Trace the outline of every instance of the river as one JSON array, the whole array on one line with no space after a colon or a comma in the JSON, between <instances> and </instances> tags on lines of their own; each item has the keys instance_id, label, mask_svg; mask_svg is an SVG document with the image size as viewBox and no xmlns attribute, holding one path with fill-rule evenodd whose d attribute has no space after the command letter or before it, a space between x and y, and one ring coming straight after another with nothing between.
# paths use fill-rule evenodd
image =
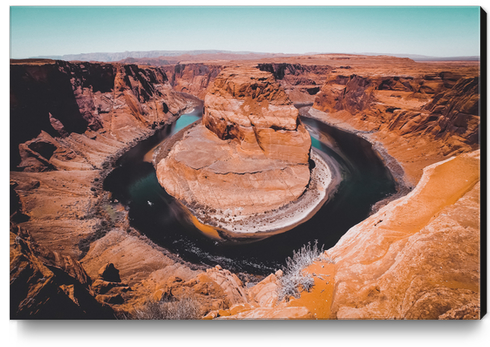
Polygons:
<instances>
[{"instance_id":1,"label":"river","mask_svg":"<svg viewBox=\"0 0 490 347\"><path fill-rule=\"evenodd\" d=\"M178 203L159 185L151 159L153 149L161 142L200 118L200 111L195 111L190 114L183 115L173 124L158 130L155 135L134 147L119 159L114 170L109 174L104 182L104 188L112 193L113 197L129 207L129 216L131 225L159 245L178 255L183 259L196 264L219 265L234 272L243 272L260 275L265 275L282 268L285 264L285 259L304 244L317 240L319 247L332 248L347 230L367 217L375 203L395 193L395 183L390 173L374 150L369 142L354 135L337 129L311 118L300 117L312 136L312 145L325 155L336 161L341 172L342 180L334 196L325 203L314 216L289 231L253 243L221 242L208 238L199 231L189 219Z\"/></svg>"}]
</instances>

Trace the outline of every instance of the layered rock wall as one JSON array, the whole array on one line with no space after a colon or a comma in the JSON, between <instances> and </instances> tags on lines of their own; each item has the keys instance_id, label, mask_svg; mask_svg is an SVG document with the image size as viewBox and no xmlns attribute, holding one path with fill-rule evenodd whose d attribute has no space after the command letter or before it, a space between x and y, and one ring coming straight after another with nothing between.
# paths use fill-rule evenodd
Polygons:
<instances>
[{"instance_id":1,"label":"layered rock wall","mask_svg":"<svg viewBox=\"0 0 490 347\"><path fill-rule=\"evenodd\" d=\"M118 311L122 304L142 296L143 290L129 290L128 286L107 284L97 289L91 287L91 282L98 280L98 272L107 262L88 263L85 258L98 243L108 244L104 236L114 230L120 231L123 239L128 240L129 222L123 206L117 203L111 203L107 192L102 189L102 180L117 158L138 141L151 135L157 127L170 122L183 111L200 104L173 91L162 70L151 68L142 69L135 65L79 63L56 61L31 61L17 64L14 60L11 66L11 145L12 157L10 178L11 186L11 291L16 293L11 302L11 318L114 318L114 310L100 308L106 303ZM120 254L133 252L141 246L145 255L153 247L137 236L124 243L116 243L111 249ZM137 273L151 273L145 265L133 266L130 275L123 274L121 283L134 285L139 282L130 280ZM160 253L159 257L164 263L175 265L176 261ZM117 257L112 258L118 268L123 267ZM88 264L96 267L95 272Z\"/></svg>"},{"instance_id":2,"label":"layered rock wall","mask_svg":"<svg viewBox=\"0 0 490 347\"><path fill-rule=\"evenodd\" d=\"M316 95L320 90L328 74L332 69L331 65L313 64L287 63L257 63L259 64L247 63L251 67L255 67L262 71L270 72L288 95L291 101L295 103L313 103ZM206 96L208 89L212 87L215 79L223 69L236 65L229 62L219 61L214 62L192 63L182 63L160 67L167 73L170 83L176 91L189 93L202 99Z\"/></svg>"},{"instance_id":3,"label":"layered rock wall","mask_svg":"<svg viewBox=\"0 0 490 347\"><path fill-rule=\"evenodd\" d=\"M240 150L250 156L261 155L286 162L306 164L309 158L310 143L308 134L299 121L297 109L293 106L284 90L278 86L273 77L267 73L260 72L254 69L224 70L206 96L203 120L203 125L214 133L222 140L233 140L238 141Z\"/></svg>"},{"instance_id":4,"label":"layered rock wall","mask_svg":"<svg viewBox=\"0 0 490 347\"><path fill-rule=\"evenodd\" d=\"M161 66L169 78L169 82L176 91L188 93L196 96L201 99L204 99L208 87L212 86L215 79L223 68L223 66L219 64L207 63L192 63L188 64L178 64L167 66Z\"/></svg>"},{"instance_id":5,"label":"layered rock wall","mask_svg":"<svg viewBox=\"0 0 490 347\"><path fill-rule=\"evenodd\" d=\"M116 152L115 147L123 147L138 138L149 136L153 128L160 126L177 115L189 105L186 98L174 92L168 83L164 71L158 68L140 68L136 65L77 63L58 61L50 61L49 63L11 64L11 169L15 170L19 163L22 170L37 171L57 165L52 161L77 162L77 168L100 167L99 163L95 163L82 148L87 146L92 148L88 152ZM29 142L22 146L19 154L19 145ZM95 142L101 145L94 149ZM92 141L98 136L99 140Z\"/></svg>"},{"instance_id":6,"label":"layered rock wall","mask_svg":"<svg viewBox=\"0 0 490 347\"><path fill-rule=\"evenodd\" d=\"M392 157L396 158L405 170L409 184L413 186L421 178L423 168L430 164L460 153L468 152L478 148L479 136L479 78L471 73L467 76L449 71L443 71L436 73L420 73L397 75L345 75L337 72L331 74L316 97L314 105L310 111L310 115L328 123L352 132L361 132L368 133L371 142L380 144Z\"/></svg>"}]
</instances>

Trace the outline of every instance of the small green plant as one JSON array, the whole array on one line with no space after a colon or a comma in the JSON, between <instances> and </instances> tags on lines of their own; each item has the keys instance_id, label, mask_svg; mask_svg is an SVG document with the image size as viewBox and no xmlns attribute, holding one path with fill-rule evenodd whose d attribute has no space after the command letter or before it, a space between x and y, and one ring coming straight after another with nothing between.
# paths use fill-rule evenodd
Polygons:
<instances>
[{"instance_id":1,"label":"small green plant","mask_svg":"<svg viewBox=\"0 0 490 347\"><path fill-rule=\"evenodd\" d=\"M147 303L140 309L135 310L135 313L128 319L143 320L193 320L201 318L201 311L199 302L192 298L184 298L180 300L172 300L164 299L157 302L151 301Z\"/></svg>"},{"instance_id":2,"label":"small green plant","mask_svg":"<svg viewBox=\"0 0 490 347\"><path fill-rule=\"evenodd\" d=\"M317 239L312 246L309 241L307 245L303 245L298 251L293 251L293 257L288 257L286 260L286 265L283 271L284 275L280 279L279 300L290 297L298 298L300 294L300 289L308 291L314 286L314 278L309 274L305 274L303 270L317 260L320 259L333 262L323 254L323 245L319 250Z\"/></svg>"}]
</instances>

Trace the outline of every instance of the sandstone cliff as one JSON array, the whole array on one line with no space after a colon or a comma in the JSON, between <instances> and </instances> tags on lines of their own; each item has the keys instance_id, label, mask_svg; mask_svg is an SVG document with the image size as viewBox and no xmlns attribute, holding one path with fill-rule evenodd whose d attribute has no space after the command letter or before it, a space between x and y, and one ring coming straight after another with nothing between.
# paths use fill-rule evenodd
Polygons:
<instances>
[{"instance_id":1,"label":"sandstone cliff","mask_svg":"<svg viewBox=\"0 0 490 347\"><path fill-rule=\"evenodd\" d=\"M163 70L156 68L148 68L142 69L135 65L72 63L57 61L47 63L11 64L11 169L15 170L18 164L25 171L35 171L51 169L61 161L66 165L74 164L70 169L82 169L101 168L102 160L138 139L149 136L154 128L171 120L189 105L185 97L176 93L167 82L167 78Z\"/></svg>"},{"instance_id":2,"label":"sandstone cliff","mask_svg":"<svg viewBox=\"0 0 490 347\"><path fill-rule=\"evenodd\" d=\"M479 79L472 71L467 77L448 71L442 71L438 73L417 73L391 76L385 74L381 76L333 74L329 77L316 97L315 102L308 114L326 122L353 132L369 132L370 142L378 143L401 164L406 174L406 179L413 187L420 178L424 167L430 164L460 153L471 151L479 148L479 116L478 111L479 93L478 89Z\"/></svg>"},{"instance_id":3,"label":"sandstone cliff","mask_svg":"<svg viewBox=\"0 0 490 347\"><path fill-rule=\"evenodd\" d=\"M297 110L292 104L286 94L278 85L271 74L254 69L247 68L231 69L223 70L206 96L204 106L205 110L201 124L195 126L185 132L180 140L175 143L167 156L157 163L157 176L161 184L169 193L189 206L201 206L211 210L231 210L233 215L249 215L259 212L276 209L298 198L304 191L310 179L309 164L308 165L311 141L308 133L299 120Z\"/></svg>"},{"instance_id":4,"label":"sandstone cliff","mask_svg":"<svg viewBox=\"0 0 490 347\"><path fill-rule=\"evenodd\" d=\"M178 64L162 67L168 77L169 82L176 91L188 93L196 96L202 100L205 96L207 92L207 88L211 86L223 67L223 64L213 63L198 63Z\"/></svg>"},{"instance_id":5,"label":"sandstone cliff","mask_svg":"<svg viewBox=\"0 0 490 347\"><path fill-rule=\"evenodd\" d=\"M181 63L161 67L166 73L170 83L176 91L189 93L202 99L206 96L208 89L212 87L215 79L222 70L228 67L232 67L238 64L253 67L272 73L276 80L285 91L293 103L313 103L316 95L320 90L328 74L332 69L331 65L315 64L303 64L295 62L286 62L282 63L266 62L256 63L240 61L235 64L223 60L197 63Z\"/></svg>"},{"instance_id":6,"label":"sandstone cliff","mask_svg":"<svg viewBox=\"0 0 490 347\"><path fill-rule=\"evenodd\" d=\"M14 228L10 235L10 317L20 319L114 319L114 312L110 307L99 302L95 299L90 279L79 262L69 256L50 251L41 247L34 242L28 233Z\"/></svg>"},{"instance_id":7,"label":"sandstone cliff","mask_svg":"<svg viewBox=\"0 0 490 347\"><path fill-rule=\"evenodd\" d=\"M84 270L93 281L99 279L98 270L111 260L120 268L124 268L117 259L99 259L93 272L84 257L96 243L108 241L103 236L112 231L122 231L121 238L135 242L117 243L115 247L129 247L136 251L139 243L154 249L139 237L128 238L126 231L130 230L127 214L122 205L110 202L108 194L102 190L102 180L117 158L138 141L151 135L157 127L172 121L187 108L198 107L199 103L173 91L163 71L156 68L140 68L134 65L77 63L57 61L33 61L18 64L14 61L11 67L11 150L13 154L11 164L11 214L14 227L12 237L22 243L23 235L29 235L29 244L56 254L57 259L68 259L75 264L81 263ZM28 317L85 317L91 314L82 306L71 313L54 310L48 316L49 306L32 309L22 303L35 298L37 292L46 293L39 302L71 301L75 304L80 301L69 290L85 293L85 302L96 302L94 297L117 308L121 303L142 295L136 290L126 290L124 285L135 283L123 274L121 284L110 290L103 284L103 296L96 290L78 289L88 281L65 280L70 274L71 266L58 269L49 291L41 285L30 284L21 273L15 273L21 261L31 262L41 278L47 276L51 263L45 259L41 260L25 246L23 258L18 255L14 241L11 245L11 290L18 292L18 299L12 300L12 318ZM131 277L143 269L148 273L148 265L132 268ZM162 254L163 259L178 268L175 261ZM107 317L107 313L101 314L100 318ZM149 254L143 245L143 253Z\"/></svg>"}]
</instances>

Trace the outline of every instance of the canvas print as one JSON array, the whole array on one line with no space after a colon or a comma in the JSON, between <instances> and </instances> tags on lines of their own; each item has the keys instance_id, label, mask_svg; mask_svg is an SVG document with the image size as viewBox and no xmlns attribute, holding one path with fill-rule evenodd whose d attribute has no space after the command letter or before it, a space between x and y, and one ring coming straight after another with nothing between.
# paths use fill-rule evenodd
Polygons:
<instances>
[{"instance_id":1,"label":"canvas print","mask_svg":"<svg viewBox=\"0 0 490 347\"><path fill-rule=\"evenodd\" d=\"M10 11L10 319L223 320L478 320L486 313L485 244L480 221L481 115L486 105L481 93L487 91L480 61L486 58L481 28L486 26L486 13L479 7L64 7L13 6Z\"/></svg>"}]
</instances>

